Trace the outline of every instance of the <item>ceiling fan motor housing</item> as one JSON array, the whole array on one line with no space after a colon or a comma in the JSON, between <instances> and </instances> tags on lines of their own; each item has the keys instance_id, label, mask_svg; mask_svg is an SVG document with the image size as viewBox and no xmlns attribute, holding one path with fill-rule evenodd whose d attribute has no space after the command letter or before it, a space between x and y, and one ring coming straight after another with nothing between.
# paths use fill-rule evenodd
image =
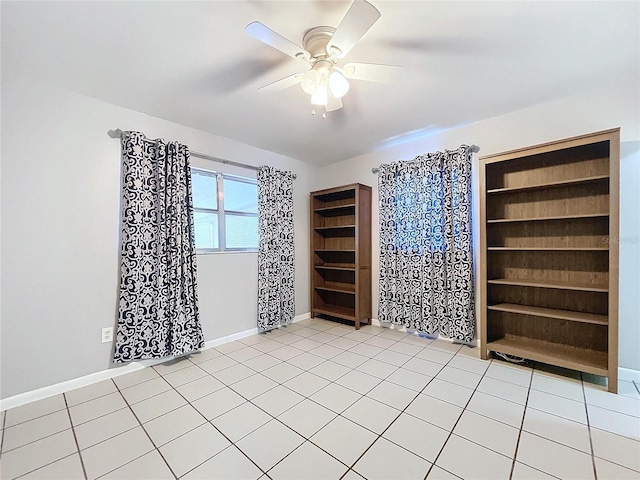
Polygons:
<instances>
[{"instance_id":1,"label":"ceiling fan motor housing","mask_svg":"<svg viewBox=\"0 0 640 480\"><path fill-rule=\"evenodd\" d=\"M309 52L312 58L317 60L329 57L329 55L326 49L327 45L333 36L336 29L328 26L319 26L310 29L305 32L303 39L303 46L306 51Z\"/></svg>"}]
</instances>

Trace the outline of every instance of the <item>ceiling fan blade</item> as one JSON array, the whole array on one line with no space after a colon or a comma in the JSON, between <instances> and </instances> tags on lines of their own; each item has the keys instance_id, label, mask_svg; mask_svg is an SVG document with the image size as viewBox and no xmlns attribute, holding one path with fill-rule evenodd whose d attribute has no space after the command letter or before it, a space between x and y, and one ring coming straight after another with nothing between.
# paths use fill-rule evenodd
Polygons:
<instances>
[{"instance_id":1,"label":"ceiling fan blade","mask_svg":"<svg viewBox=\"0 0 640 480\"><path fill-rule=\"evenodd\" d=\"M381 16L380 12L372 5L365 0L354 0L331 39L327 45L327 53L332 54L332 46L339 50L337 57L341 58L345 56L373 25Z\"/></svg>"},{"instance_id":2,"label":"ceiling fan blade","mask_svg":"<svg viewBox=\"0 0 640 480\"><path fill-rule=\"evenodd\" d=\"M325 108L327 112L329 112L337 110L343 107L343 103L341 99L340 98L336 98L331 95L329 95L326 107Z\"/></svg>"},{"instance_id":3,"label":"ceiling fan blade","mask_svg":"<svg viewBox=\"0 0 640 480\"><path fill-rule=\"evenodd\" d=\"M283 78L259 88L258 91L262 93L270 93L279 91L290 87L300 82L300 77L305 74L300 73L296 73Z\"/></svg>"},{"instance_id":4,"label":"ceiling fan blade","mask_svg":"<svg viewBox=\"0 0 640 480\"><path fill-rule=\"evenodd\" d=\"M371 81L383 83L390 83L398 79L404 68L400 66L360 63L348 63L341 69L347 78L359 80Z\"/></svg>"},{"instance_id":5,"label":"ceiling fan blade","mask_svg":"<svg viewBox=\"0 0 640 480\"><path fill-rule=\"evenodd\" d=\"M298 58L302 55L302 58L310 58L310 54L301 47L272 30L261 23L256 21L249 24L245 27L245 33L262 42L294 58Z\"/></svg>"}]
</instances>

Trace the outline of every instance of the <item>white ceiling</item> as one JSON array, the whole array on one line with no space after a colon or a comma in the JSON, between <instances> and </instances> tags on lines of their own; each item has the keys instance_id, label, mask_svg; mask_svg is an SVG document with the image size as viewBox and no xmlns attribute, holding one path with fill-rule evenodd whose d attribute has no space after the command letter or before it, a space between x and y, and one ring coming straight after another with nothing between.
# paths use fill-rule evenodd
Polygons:
<instances>
[{"instance_id":1,"label":"white ceiling","mask_svg":"<svg viewBox=\"0 0 640 480\"><path fill-rule=\"evenodd\" d=\"M640 74L640 10L638 2L475 2L389 1L371 0L383 16L346 57L347 61L404 65L403 77L393 85L353 81L342 110L330 113L327 119L312 115L308 96L297 86L272 94L258 94L256 88L303 69L306 63L290 58L246 35L242 29L256 19L299 44L306 29L319 25L337 26L351 1L268 1L248 0L207 2L2 2L2 74L35 76L72 91L312 163L327 164L446 129L535 105L623 79L638 85Z\"/></svg>"}]
</instances>

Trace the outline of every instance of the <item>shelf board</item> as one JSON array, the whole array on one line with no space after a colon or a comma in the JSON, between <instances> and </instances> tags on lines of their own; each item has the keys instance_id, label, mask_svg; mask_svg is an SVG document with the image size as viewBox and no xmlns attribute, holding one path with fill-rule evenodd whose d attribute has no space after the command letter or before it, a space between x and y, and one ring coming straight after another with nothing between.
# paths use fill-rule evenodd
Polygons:
<instances>
[{"instance_id":1,"label":"shelf board","mask_svg":"<svg viewBox=\"0 0 640 480\"><path fill-rule=\"evenodd\" d=\"M487 251L609 251L609 247L487 247Z\"/></svg>"},{"instance_id":2,"label":"shelf board","mask_svg":"<svg viewBox=\"0 0 640 480\"><path fill-rule=\"evenodd\" d=\"M329 304L325 304L318 307L313 308L314 315L319 314L323 314L345 319L355 321L355 313L354 309Z\"/></svg>"},{"instance_id":3,"label":"shelf board","mask_svg":"<svg viewBox=\"0 0 640 480\"><path fill-rule=\"evenodd\" d=\"M608 325L608 317L604 315L548 308L523 305L506 303L487 306L488 310L527 315L586 323L602 325Z\"/></svg>"},{"instance_id":4,"label":"shelf board","mask_svg":"<svg viewBox=\"0 0 640 480\"><path fill-rule=\"evenodd\" d=\"M513 279L502 278L498 279L492 279L487 281L488 284L531 287L557 289L582 291L599 292L608 292L608 285L603 285L578 283L551 281L547 282L539 280Z\"/></svg>"},{"instance_id":5,"label":"shelf board","mask_svg":"<svg viewBox=\"0 0 640 480\"><path fill-rule=\"evenodd\" d=\"M333 265L328 264L324 265L314 265L314 268L319 269L327 270L348 271L354 271L356 270L355 265L351 266L337 265Z\"/></svg>"},{"instance_id":6,"label":"shelf board","mask_svg":"<svg viewBox=\"0 0 640 480\"><path fill-rule=\"evenodd\" d=\"M609 217L609 213L595 213L593 214L581 214L573 215L551 216L544 217L526 218L500 219L491 219L487 220L487 224L508 223L531 222L534 221L547 221L566 220L579 219L590 218Z\"/></svg>"},{"instance_id":7,"label":"shelf board","mask_svg":"<svg viewBox=\"0 0 640 480\"><path fill-rule=\"evenodd\" d=\"M341 293L346 294L355 294L355 286L352 287L354 288L349 289L344 287L342 288L338 287L324 286L315 286L314 288L317 290L321 290L325 291Z\"/></svg>"},{"instance_id":8,"label":"shelf board","mask_svg":"<svg viewBox=\"0 0 640 480\"><path fill-rule=\"evenodd\" d=\"M602 181L610 179L608 175L600 175L598 176L593 176L576 179L559 181L519 187L510 187L486 190L488 194L513 193L524 191L553 188L559 188L567 186L577 185Z\"/></svg>"},{"instance_id":9,"label":"shelf board","mask_svg":"<svg viewBox=\"0 0 640 480\"><path fill-rule=\"evenodd\" d=\"M354 252L357 250L353 249L315 249L314 252Z\"/></svg>"},{"instance_id":10,"label":"shelf board","mask_svg":"<svg viewBox=\"0 0 640 480\"><path fill-rule=\"evenodd\" d=\"M355 213L355 208L356 206L354 202L353 204L347 204L338 206L324 207L314 209L314 212L324 216L328 216L339 215L344 214Z\"/></svg>"},{"instance_id":11,"label":"shelf board","mask_svg":"<svg viewBox=\"0 0 640 480\"><path fill-rule=\"evenodd\" d=\"M318 227L314 227L315 230L322 231L328 230L347 229L355 229L356 225L352 224L350 225L330 226Z\"/></svg>"},{"instance_id":12,"label":"shelf board","mask_svg":"<svg viewBox=\"0 0 640 480\"><path fill-rule=\"evenodd\" d=\"M603 376L608 374L607 352L582 348L561 344L522 337L508 335L503 338L487 342L486 349L511 355L520 356L532 360Z\"/></svg>"}]
</instances>

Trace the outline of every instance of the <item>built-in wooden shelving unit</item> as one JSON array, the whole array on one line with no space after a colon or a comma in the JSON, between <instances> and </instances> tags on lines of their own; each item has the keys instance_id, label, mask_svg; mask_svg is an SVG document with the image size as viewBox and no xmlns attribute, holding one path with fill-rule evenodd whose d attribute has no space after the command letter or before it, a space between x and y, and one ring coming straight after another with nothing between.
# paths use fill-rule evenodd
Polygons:
<instances>
[{"instance_id":1,"label":"built-in wooden shelving unit","mask_svg":"<svg viewBox=\"0 0 640 480\"><path fill-rule=\"evenodd\" d=\"M483 359L491 352L499 352L607 377L609 391L617 392L618 348L618 274L619 130L616 129L480 158L481 222L481 315L480 338Z\"/></svg>"},{"instance_id":2,"label":"built-in wooden shelving unit","mask_svg":"<svg viewBox=\"0 0 640 480\"><path fill-rule=\"evenodd\" d=\"M359 329L361 323L370 323L371 313L371 187L359 184L352 184L311 193L311 312L312 316L322 315L355 322L355 328Z\"/></svg>"}]
</instances>

